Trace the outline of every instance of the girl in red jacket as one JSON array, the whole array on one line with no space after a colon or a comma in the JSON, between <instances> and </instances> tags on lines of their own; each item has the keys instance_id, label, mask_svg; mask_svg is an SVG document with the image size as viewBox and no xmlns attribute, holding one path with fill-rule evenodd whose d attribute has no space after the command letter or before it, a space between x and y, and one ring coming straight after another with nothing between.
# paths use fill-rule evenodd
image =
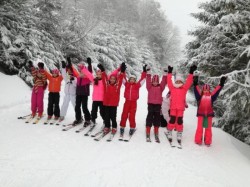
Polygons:
<instances>
[{"instance_id":1,"label":"girl in red jacket","mask_svg":"<svg viewBox=\"0 0 250 187\"><path fill-rule=\"evenodd\" d=\"M137 108L137 101L139 97L139 90L145 81L144 80L146 77L146 64L143 68L143 72L142 72L140 80L137 83L136 81L136 77L134 76L130 76L129 80L127 82L126 76L123 80L123 82L125 86L124 98L126 99L123 108L123 110L121 118L120 127L120 137L123 137L127 119L129 118L130 125L130 129L129 134L131 137L133 133L134 133L136 125L135 118L135 116Z\"/></svg>"},{"instance_id":2,"label":"girl in red jacket","mask_svg":"<svg viewBox=\"0 0 250 187\"><path fill-rule=\"evenodd\" d=\"M116 75L111 75L109 79L108 78L105 72L105 71L104 67L100 64L98 64L98 68L102 71L102 79L104 87L104 97L103 101L105 117L104 118L105 123L105 127L103 131L104 134L106 134L110 132L110 129L111 125L110 120L112 123L112 134L115 134L117 130L117 120L116 122L117 107L119 103L120 95L120 89L122 84L123 76L124 78L124 73L126 68L125 63L122 63L121 68L121 72L118 76L118 80Z\"/></svg>"},{"instance_id":3,"label":"girl in red jacket","mask_svg":"<svg viewBox=\"0 0 250 187\"><path fill-rule=\"evenodd\" d=\"M209 147L212 142L212 118L214 117L213 104L213 103L217 98L220 92L224 85L226 79L227 78L223 76L220 80L220 84L211 92L210 90L210 86L206 84L202 86L202 91L200 91L200 89L198 85L198 77L195 77L194 82L194 91L196 99L198 103L198 107L197 114L198 122L196 131L195 136L195 143L199 145L203 144L202 143L203 137L203 128L205 128L204 143Z\"/></svg>"},{"instance_id":4,"label":"girl in red jacket","mask_svg":"<svg viewBox=\"0 0 250 187\"><path fill-rule=\"evenodd\" d=\"M168 133L167 131L167 136L169 141L172 142L172 130L176 128L177 134L177 140L180 145L181 143L182 134L183 128L183 113L184 115L186 96L187 92L191 86L193 81L193 73L197 68L194 64L190 69L189 74L187 78L186 83L182 82L184 81L180 76L176 76L175 82L173 85L172 78L172 73L173 67L169 66L168 67L168 71L167 82L170 93L171 91L170 104L170 118L169 123L167 127Z\"/></svg>"},{"instance_id":5,"label":"girl in red jacket","mask_svg":"<svg viewBox=\"0 0 250 187\"><path fill-rule=\"evenodd\" d=\"M155 138L156 142L160 143L159 137L158 135L158 131L160 124L161 116L160 116L162 100L162 92L164 91L166 84L166 75L163 76L160 84L159 81L159 77L158 75L154 75L151 81L151 74L147 74L146 83L146 87L148 91L148 112L146 120L146 140L147 142L151 142L150 135L150 131L153 124L154 126L154 130ZM166 70L163 71L167 72Z\"/></svg>"},{"instance_id":6,"label":"girl in red jacket","mask_svg":"<svg viewBox=\"0 0 250 187\"><path fill-rule=\"evenodd\" d=\"M46 76L49 81L48 90L49 88L48 104L47 113L48 115L47 120L50 120L54 114L54 119L57 120L59 119L60 115L60 109L59 105L60 97L61 83L63 79L62 75L60 75L60 73L58 69L54 69L53 71L52 69L52 74L48 73L50 72L45 71ZM44 123L47 124L47 122Z\"/></svg>"}]
</instances>

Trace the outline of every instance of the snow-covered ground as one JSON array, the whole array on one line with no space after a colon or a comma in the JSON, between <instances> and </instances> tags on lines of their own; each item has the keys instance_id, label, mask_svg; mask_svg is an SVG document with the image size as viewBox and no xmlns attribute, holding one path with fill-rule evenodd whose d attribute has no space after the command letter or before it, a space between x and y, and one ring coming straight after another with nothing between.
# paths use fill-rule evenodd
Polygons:
<instances>
[{"instance_id":1,"label":"snow-covered ground","mask_svg":"<svg viewBox=\"0 0 250 187\"><path fill-rule=\"evenodd\" d=\"M105 186L109 187L124 186L165 186L193 186L234 187L238 186L245 187L249 186L250 182L250 147L227 134L219 129L213 128L213 143L211 147L197 146L193 142L196 125L196 108L190 105L186 111L184 120L185 124L182 150L170 147L163 133L166 129L160 128L160 145L154 142L150 143L145 143L145 120L147 112L147 92L145 87L142 88L137 112L137 131L135 135L129 143L118 141L118 135L114 138L113 142L107 142L105 137L100 143L95 141L90 137L85 137L83 133L77 134L74 129L63 133L61 126L54 126L39 124L35 125L31 124L25 124L23 120L18 120L16 117L30 113L30 100L31 90L17 76L7 76L0 73L0 166L0 186L7 187L70 187L96 186L100 187ZM71 122L74 118L74 111L71 105L65 123ZM117 120L120 121L120 116L124 99L121 97ZM46 92L45 103L45 110L47 106L47 94ZM91 106L91 96L88 104ZM100 126L94 130L99 130ZM100 118L97 122L101 123Z\"/></svg>"}]
</instances>

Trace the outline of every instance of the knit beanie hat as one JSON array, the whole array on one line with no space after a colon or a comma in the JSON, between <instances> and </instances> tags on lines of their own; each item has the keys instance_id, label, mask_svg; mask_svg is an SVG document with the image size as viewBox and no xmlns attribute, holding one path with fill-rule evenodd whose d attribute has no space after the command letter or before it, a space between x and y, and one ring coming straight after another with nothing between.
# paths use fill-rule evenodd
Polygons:
<instances>
[{"instance_id":1,"label":"knit beanie hat","mask_svg":"<svg viewBox=\"0 0 250 187\"><path fill-rule=\"evenodd\" d=\"M210 91L210 86L208 84L204 84L202 88L202 91Z\"/></svg>"},{"instance_id":2,"label":"knit beanie hat","mask_svg":"<svg viewBox=\"0 0 250 187\"><path fill-rule=\"evenodd\" d=\"M130 75L129 79L132 78L134 78L136 81L137 77L134 75Z\"/></svg>"},{"instance_id":3,"label":"knit beanie hat","mask_svg":"<svg viewBox=\"0 0 250 187\"><path fill-rule=\"evenodd\" d=\"M180 82L184 83L184 79L182 75L181 74L177 74L175 77L175 82L178 81L182 81Z\"/></svg>"},{"instance_id":4,"label":"knit beanie hat","mask_svg":"<svg viewBox=\"0 0 250 187\"><path fill-rule=\"evenodd\" d=\"M154 75L152 78L152 83L155 82L157 82L159 85L159 76L158 75Z\"/></svg>"},{"instance_id":5,"label":"knit beanie hat","mask_svg":"<svg viewBox=\"0 0 250 187\"><path fill-rule=\"evenodd\" d=\"M52 74L57 74L58 75L59 74L59 70L57 69L53 69L52 72Z\"/></svg>"}]
</instances>

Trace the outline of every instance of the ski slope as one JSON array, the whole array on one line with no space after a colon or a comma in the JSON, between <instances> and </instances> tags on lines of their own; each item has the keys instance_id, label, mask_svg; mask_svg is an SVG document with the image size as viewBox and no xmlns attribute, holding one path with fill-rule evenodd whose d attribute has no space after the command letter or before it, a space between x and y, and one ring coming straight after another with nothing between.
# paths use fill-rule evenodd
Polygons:
<instances>
[{"instance_id":1,"label":"ski slope","mask_svg":"<svg viewBox=\"0 0 250 187\"><path fill-rule=\"evenodd\" d=\"M185 186L222 187L248 187L250 184L250 147L217 128L213 128L213 143L211 147L202 146L198 146L193 142L196 125L196 108L190 104L185 112L183 142L183 149L171 148L164 135L165 129L160 128L160 137L161 143L157 144L156 142L146 143L145 138L145 120L147 112L147 92L144 86L141 90L137 113L137 129L136 133L129 143L118 141L118 134L111 143L106 141L107 137L99 142L94 141L93 138L84 136L84 132L78 134L74 132L78 127L65 132L62 131L62 126L48 125L43 125L44 118L39 124L25 124L23 120L18 120L17 117L30 113L30 101L31 89L24 84L23 81L16 76L7 76L1 73L0 75L0 186L5 187L97 187L126 187L137 186L149 187L153 186L162 187L181 187ZM74 120L74 110L70 104L65 124ZM122 88L120 105L118 108L117 120L119 125L121 112L124 101ZM98 131L101 126L101 121L98 117L99 126L94 131ZM46 91L45 102L45 110L47 107L47 93ZM92 102L89 96L89 109ZM192 100L191 96L188 96L188 100ZM128 129L126 129L126 136L128 133ZM63 95L60 97L62 102Z\"/></svg>"}]
</instances>

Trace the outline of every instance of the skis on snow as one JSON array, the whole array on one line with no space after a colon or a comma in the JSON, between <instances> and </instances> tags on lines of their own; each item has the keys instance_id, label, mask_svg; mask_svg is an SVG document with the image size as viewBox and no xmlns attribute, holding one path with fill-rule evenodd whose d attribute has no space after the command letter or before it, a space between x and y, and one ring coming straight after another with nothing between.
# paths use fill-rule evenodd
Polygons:
<instances>
[{"instance_id":1,"label":"skis on snow","mask_svg":"<svg viewBox=\"0 0 250 187\"><path fill-rule=\"evenodd\" d=\"M92 125L90 125L90 129L83 135L85 136L89 136L94 129L96 125L94 124Z\"/></svg>"},{"instance_id":2,"label":"skis on snow","mask_svg":"<svg viewBox=\"0 0 250 187\"><path fill-rule=\"evenodd\" d=\"M180 149L182 149L182 147L181 140L177 140L177 144L173 144L172 138L168 138L168 136L167 132L164 132L164 133L166 136L169 143L172 148L176 147Z\"/></svg>"},{"instance_id":3,"label":"skis on snow","mask_svg":"<svg viewBox=\"0 0 250 187\"><path fill-rule=\"evenodd\" d=\"M97 137L93 140L98 141L99 141L103 138L108 134L110 133L108 132L109 133L105 132L102 131L99 136L95 136Z\"/></svg>"},{"instance_id":4,"label":"skis on snow","mask_svg":"<svg viewBox=\"0 0 250 187\"><path fill-rule=\"evenodd\" d=\"M65 126L64 127L62 130L63 131L67 131L81 124L82 123L76 124L73 123L69 124Z\"/></svg>"}]
</instances>

